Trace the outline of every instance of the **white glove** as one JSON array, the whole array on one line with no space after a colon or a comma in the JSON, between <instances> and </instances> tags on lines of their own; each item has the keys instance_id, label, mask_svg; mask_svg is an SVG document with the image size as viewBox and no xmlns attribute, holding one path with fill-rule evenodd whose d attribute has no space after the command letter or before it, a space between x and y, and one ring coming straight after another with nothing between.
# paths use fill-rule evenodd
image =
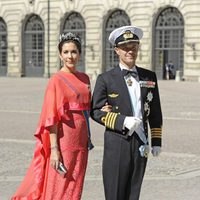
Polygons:
<instances>
[{"instance_id":1,"label":"white glove","mask_svg":"<svg viewBox=\"0 0 200 200\"><path fill-rule=\"evenodd\" d=\"M161 152L161 147L159 146L153 146L151 152L154 157L159 156L159 155Z\"/></svg>"},{"instance_id":2,"label":"white glove","mask_svg":"<svg viewBox=\"0 0 200 200\"><path fill-rule=\"evenodd\" d=\"M142 121L142 120L136 117L126 117L124 121L124 128L125 126L128 130L129 129L128 134L130 137L133 133L138 127Z\"/></svg>"}]
</instances>

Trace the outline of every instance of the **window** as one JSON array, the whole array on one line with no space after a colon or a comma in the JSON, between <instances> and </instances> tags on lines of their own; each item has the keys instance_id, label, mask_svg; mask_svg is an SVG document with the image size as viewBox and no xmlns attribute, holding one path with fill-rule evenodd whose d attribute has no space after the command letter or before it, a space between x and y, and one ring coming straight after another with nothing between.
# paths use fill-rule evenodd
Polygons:
<instances>
[{"instance_id":1,"label":"window","mask_svg":"<svg viewBox=\"0 0 200 200\"><path fill-rule=\"evenodd\" d=\"M44 27L42 22L39 16L35 15L32 15L27 21L25 26L24 35L23 55L24 71L26 76L43 76L44 72Z\"/></svg>"},{"instance_id":2,"label":"window","mask_svg":"<svg viewBox=\"0 0 200 200\"><path fill-rule=\"evenodd\" d=\"M0 74L1 76L5 76L7 73L7 48L8 50L7 43L7 30L6 25L3 19L1 17L0 19Z\"/></svg>"},{"instance_id":3,"label":"window","mask_svg":"<svg viewBox=\"0 0 200 200\"><path fill-rule=\"evenodd\" d=\"M184 34L184 25L183 18L179 11L176 8L170 7L162 11L159 15L156 22L155 27L155 54L154 52L155 58L154 56L155 64L155 70L157 74L159 79L165 79L166 75L166 71L165 67L167 63L172 62L173 62L174 66L174 74L175 76L175 71L178 70L182 71L183 69L183 41L182 41Z\"/></svg>"}]
</instances>

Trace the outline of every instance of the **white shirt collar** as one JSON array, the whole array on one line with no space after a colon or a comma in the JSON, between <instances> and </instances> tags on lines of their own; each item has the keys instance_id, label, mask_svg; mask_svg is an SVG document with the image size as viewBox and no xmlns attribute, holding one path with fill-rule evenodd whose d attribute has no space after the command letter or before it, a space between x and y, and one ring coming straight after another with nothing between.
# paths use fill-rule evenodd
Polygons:
<instances>
[{"instance_id":1,"label":"white shirt collar","mask_svg":"<svg viewBox=\"0 0 200 200\"><path fill-rule=\"evenodd\" d=\"M134 71L138 74L136 67L135 65L133 68L129 69L123 65L124 64L119 63L119 66L121 70L125 69L126 70ZM138 75L135 79L138 83L139 81L139 77ZM133 77L132 76L132 78L133 78Z\"/></svg>"},{"instance_id":2,"label":"white shirt collar","mask_svg":"<svg viewBox=\"0 0 200 200\"><path fill-rule=\"evenodd\" d=\"M129 69L126 67L121 63L119 63L120 69L123 70L124 69L137 72L136 67L135 65L133 68Z\"/></svg>"}]
</instances>

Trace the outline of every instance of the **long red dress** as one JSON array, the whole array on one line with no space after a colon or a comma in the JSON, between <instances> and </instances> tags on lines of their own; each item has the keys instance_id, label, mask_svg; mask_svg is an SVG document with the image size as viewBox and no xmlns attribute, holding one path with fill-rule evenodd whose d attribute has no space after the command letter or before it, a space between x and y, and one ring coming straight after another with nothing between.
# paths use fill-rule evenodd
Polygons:
<instances>
[{"instance_id":1,"label":"long red dress","mask_svg":"<svg viewBox=\"0 0 200 200\"><path fill-rule=\"evenodd\" d=\"M36 145L33 159L25 177L20 186L11 199L12 200L79 200L81 197L83 187L83 183L87 164L88 152L88 133L89 129L87 116L84 114L90 110L90 104L91 96L89 79L87 75L81 72L69 73L60 71L51 77L47 86L42 110L38 126L35 134L36 140ZM55 170L50 165L50 143L48 127L55 124L58 124L58 141L62 156L63 162L67 169L67 174L63 177Z\"/></svg>"}]
</instances>

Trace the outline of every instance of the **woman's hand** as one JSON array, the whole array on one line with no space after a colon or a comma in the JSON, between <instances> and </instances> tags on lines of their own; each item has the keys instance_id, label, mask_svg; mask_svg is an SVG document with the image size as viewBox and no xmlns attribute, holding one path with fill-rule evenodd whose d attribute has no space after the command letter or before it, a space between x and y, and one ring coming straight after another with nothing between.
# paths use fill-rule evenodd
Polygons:
<instances>
[{"instance_id":1,"label":"woman's hand","mask_svg":"<svg viewBox=\"0 0 200 200\"><path fill-rule=\"evenodd\" d=\"M52 167L56 170L58 169L59 163L62 159L61 160L61 155L60 150L58 144L57 137L58 129L57 125L54 125L49 127L50 135L50 144L51 150L50 159L50 163L51 167Z\"/></svg>"},{"instance_id":2,"label":"woman's hand","mask_svg":"<svg viewBox=\"0 0 200 200\"><path fill-rule=\"evenodd\" d=\"M110 105L108 105L107 101L105 105L105 107L104 105L101 109L101 111L107 112L111 112L112 110L112 106Z\"/></svg>"},{"instance_id":3,"label":"woman's hand","mask_svg":"<svg viewBox=\"0 0 200 200\"><path fill-rule=\"evenodd\" d=\"M58 147L55 146L51 148L50 163L51 167L55 169L56 171L58 169L59 163L61 160L61 155L59 149L58 151Z\"/></svg>"}]
</instances>

